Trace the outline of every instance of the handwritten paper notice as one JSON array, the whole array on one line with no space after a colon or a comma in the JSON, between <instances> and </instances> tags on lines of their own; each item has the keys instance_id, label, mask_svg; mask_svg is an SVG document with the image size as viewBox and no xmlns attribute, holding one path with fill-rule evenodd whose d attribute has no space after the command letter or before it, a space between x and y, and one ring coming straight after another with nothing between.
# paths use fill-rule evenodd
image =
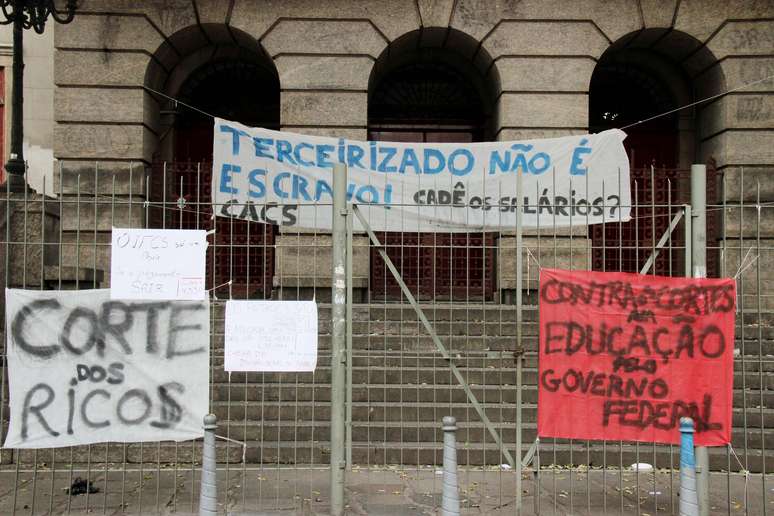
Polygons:
<instances>
[{"instance_id":1,"label":"handwritten paper notice","mask_svg":"<svg viewBox=\"0 0 774 516\"><path fill-rule=\"evenodd\" d=\"M138 229L125 229L113 228L112 233L111 258L111 299L180 300L201 300L206 298L205 282L206 230Z\"/></svg>"},{"instance_id":2,"label":"handwritten paper notice","mask_svg":"<svg viewBox=\"0 0 774 516\"><path fill-rule=\"evenodd\" d=\"M317 362L318 319L316 302L312 301L231 301L226 302L225 325L225 371L292 372L313 372Z\"/></svg>"}]
</instances>

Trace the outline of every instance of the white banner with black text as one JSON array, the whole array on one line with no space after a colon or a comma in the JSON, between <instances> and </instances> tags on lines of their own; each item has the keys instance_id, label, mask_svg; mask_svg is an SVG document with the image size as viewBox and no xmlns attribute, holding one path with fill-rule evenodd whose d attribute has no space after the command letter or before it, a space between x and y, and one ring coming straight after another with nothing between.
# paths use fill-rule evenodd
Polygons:
<instances>
[{"instance_id":1,"label":"white banner with black text","mask_svg":"<svg viewBox=\"0 0 774 516\"><path fill-rule=\"evenodd\" d=\"M192 439L203 436L202 419L208 412L209 361L209 301L132 301L111 299L109 290L53 291L6 289L7 349L10 404L10 423L4 446L8 448L45 448L105 442L133 442Z\"/></svg>"},{"instance_id":2,"label":"white banner with black text","mask_svg":"<svg viewBox=\"0 0 774 516\"><path fill-rule=\"evenodd\" d=\"M214 128L212 190L214 208L216 215L284 226L331 230L332 174L334 163L344 163L348 170L347 199L360 206L373 230L390 231L445 231L498 230L515 228L517 210L522 209L524 227L570 226L626 221L630 218L629 162L623 144L626 134L619 130L608 130L601 133L514 142L457 143L427 143L369 142L305 135L248 127L238 123L216 118ZM518 196L517 177L522 174L522 192Z\"/></svg>"}]
</instances>

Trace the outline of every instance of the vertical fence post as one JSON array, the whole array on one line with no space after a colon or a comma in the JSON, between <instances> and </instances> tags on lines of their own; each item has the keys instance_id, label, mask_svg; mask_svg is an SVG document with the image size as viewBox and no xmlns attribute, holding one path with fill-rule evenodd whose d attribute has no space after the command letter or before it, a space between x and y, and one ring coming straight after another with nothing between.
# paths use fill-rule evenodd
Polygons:
<instances>
[{"instance_id":1,"label":"vertical fence post","mask_svg":"<svg viewBox=\"0 0 774 516\"><path fill-rule=\"evenodd\" d=\"M707 243L706 228L706 166L694 164L691 168L691 203L692 207L691 236L691 270L689 274L695 278L706 278L706 247ZM700 445L696 450L696 460L697 490L700 516L709 516L709 466L708 451L706 447Z\"/></svg>"},{"instance_id":2,"label":"vertical fence post","mask_svg":"<svg viewBox=\"0 0 774 516\"><path fill-rule=\"evenodd\" d=\"M346 293L347 289L346 280L347 213L346 202L347 176L344 164L335 164L333 172L332 240L332 302L331 377L331 410L330 433L331 437L330 470L330 492L331 516L342 516L344 509L345 439L346 397Z\"/></svg>"},{"instance_id":3,"label":"vertical fence post","mask_svg":"<svg viewBox=\"0 0 774 516\"><path fill-rule=\"evenodd\" d=\"M685 233L684 237L685 241L685 248L684 267L686 277L691 277L692 261L692 249L691 251L692 243L691 241L692 237L692 222L693 218L692 213L692 208L690 204L683 205L684 215L683 219L684 223Z\"/></svg>"},{"instance_id":4,"label":"vertical fence post","mask_svg":"<svg viewBox=\"0 0 774 516\"><path fill-rule=\"evenodd\" d=\"M522 411L523 363L522 320L523 322L522 305L523 271L523 204L523 181L521 168L518 168L516 187L518 203L516 214L516 302L517 306L516 315L516 331L517 335L516 348L516 429L516 459L515 463L516 493L515 507L517 514L521 515L522 503Z\"/></svg>"},{"instance_id":5,"label":"vertical fence post","mask_svg":"<svg viewBox=\"0 0 774 516\"><path fill-rule=\"evenodd\" d=\"M693 439L694 429L694 424L692 419L688 417L684 417L680 419L681 444L680 455L680 487L679 516L699 516L699 511L697 489L697 478L696 476Z\"/></svg>"},{"instance_id":6,"label":"vertical fence post","mask_svg":"<svg viewBox=\"0 0 774 516\"><path fill-rule=\"evenodd\" d=\"M347 286L346 295L346 389L345 460L348 471L352 469L352 404L353 360L352 324L353 302L353 260L354 256L353 247L353 221L354 217L350 216L351 206L348 202L347 206L346 235L346 282Z\"/></svg>"},{"instance_id":7,"label":"vertical fence post","mask_svg":"<svg viewBox=\"0 0 774 516\"><path fill-rule=\"evenodd\" d=\"M443 457L442 502L442 516L459 516L460 512L460 508L458 488L456 452L456 419L451 416L446 416L442 419L444 436Z\"/></svg>"},{"instance_id":8,"label":"vertical fence post","mask_svg":"<svg viewBox=\"0 0 774 516\"><path fill-rule=\"evenodd\" d=\"M706 277L706 247L707 243L706 228L706 165L691 165L691 181L692 229L691 237L692 243L692 251L691 260L692 266L691 275L695 278L702 278Z\"/></svg>"},{"instance_id":9,"label":"vertical fence post","mask_svg":"<svg viewBox=\"0 0 774 516\"><path fill-rule=\"evenodd\" d=\"M200 497L199 512L200 516L215 516L217 513L217 480L216 459L215 434L217 427L217 420L214 414L209 414L204 417L204 436L202 456L202 470L200 486Z\"/></svg>"}]
</instances>

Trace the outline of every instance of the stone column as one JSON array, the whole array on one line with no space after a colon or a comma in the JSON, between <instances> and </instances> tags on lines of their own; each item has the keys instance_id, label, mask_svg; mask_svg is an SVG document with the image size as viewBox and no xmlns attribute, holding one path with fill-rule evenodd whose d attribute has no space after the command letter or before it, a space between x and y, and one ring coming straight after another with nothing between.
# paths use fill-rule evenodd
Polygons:
<instances>
[{"instance_id":1,"label":"stone column","mask_svg":"<svg viewBox=\"0 0 774 516\"><path fill-rule=\"evenodd\" d=\"M497 139L501 141L559 137L587 133L588 119L588 97L586 93L596 62L591 56L601 54L606 44L601 38L587 27L554 22L549 27L564 29L569 37L542 41L549 48L541 50L524 40L537 25L503 24L494 31L488 44L494 54L504 53L497 61L503 92L498 103L498 122ZM536 304L540 266L579 269L589 269L591 261L591 241L588 237L588 227L546 229L538 231L525 228L523 243L523 303ZM500 302L514 303L516 283L516 245L515 232L503 232L498 240L497 285ZM577 48L584 48L590 55L578 55ZM539 55L524 55L524 48ZM545 24L542 29L547 30L550 24Z\"/></svg>"},{"instance_id":2,"label":"stone column","mask_svg":"<svg viewBox=\"0 0 774 516\"><path fill-rule=\"evenodd\" d=\"M719 220L716 235L708 234L708 251L721 253L721 274L735 276L743 262L752 263L740 276L737 284L740 300L749 311L757 308L758 280L760 280L762 310L774 308L774 300L768 294L774 281L771 265L774 261L774 210L770 206L774 198L774 153L772 147L774 124L774 79L766 79L774 70L774 56L771 45L755 35L770 34L774 29L774 23L767 15L751 6L746 21L729 20L719 25L707 48L718 60L697 82L699 97L727 91L731 93L699 107L699 164L714 160L718 172L720 199L707 201L715 204L715 216ZM718 209L724 200L727 210ZM760 235L760 251L757 240ZM757 273L760 265L760 278Z\"/></svg>"},{"instance_id":3,"label":"stone column","mask_svg":"<svg viewBox=\"0 0 774 516\"><path fill-rule=\"evenodd\" d=\"M4 190L0 199L0 273L5 287L35 289L46 288L46 280L56 277L59 254L59 227L60 221L59 204L52 198L33 193L6 194ZM5 298L3 294L0 301L4 314Z\"/></svg>"},{"instance_id":4,"label":"stone column","mask_svg":"<svg viewBox=\"0 0 774 516\"><path fill-rule=\"evenodd\" d=\"M332 240L331 235L299 231L284 230L275 240L275 257L274 292L272 297L276 299L315 299L321 302L330 302L332 282ZM370 269L370 247L368 237L356 235L353 238L353 302L363 302L366 298Z\"/></svg>"},{"instance_id":5,"label":"stone column","mask_svg":"<svg viewBox=\"0 0 774 516\"><path fill-rule=\"evenodd\" d=\"M523 240L523 288L522 299L525 304L538 304L539 273L540 267L558 268L578 270L589 270L591 266L591 241L588 237L588 230L586 226L579 226L572 228L560 228L547 230L525 229ZM500 301L507 304L515 303L516 281L516 238L514 232L503 232L498 240L498 262L497 287Z\"/></svg>"},{"instance_id":6,"label":"stone column","mask_svg":"<svg viewBox=\"0 0 774 516\"><path fill-rule=\"evenodd\" d=\"M288 20L277 25L262 41L269 54L274 55L282 89L281 96L281 130L306 134L362 140L366 140L368 79L374 62L385 43L371 25L360 21L318 21ZM310 299L314 296L321 301L330 301L332 252L330 232L280 228L280 234L276 240L274 296L284 299ZM353 295L356 301L362 299L367 290L369 275L369 245L367 237L355 236L353 244ZM325 198L319 202L330 203L331 199ZM340 54L327 56L326 52ZM311 56L309 52L322 55Z\"/></svg>"}]
</instances>

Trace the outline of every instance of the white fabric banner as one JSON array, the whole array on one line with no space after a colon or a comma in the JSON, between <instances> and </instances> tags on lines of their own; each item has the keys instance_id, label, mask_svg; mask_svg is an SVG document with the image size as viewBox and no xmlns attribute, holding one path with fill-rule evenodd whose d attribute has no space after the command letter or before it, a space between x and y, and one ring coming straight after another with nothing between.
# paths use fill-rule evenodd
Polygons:
<instances>
[{"instance_id":1,"label":"white fabric banner","mask_svg":"<svg viewBox=\"0 0 774 516\"><path fill-rule=\"evenodd\" d=\"M226 302L225 323L224 367L226 371L291 372L314 372L317 363L318 325L317 305L315 301L276 301L230 300Z\"/></svg>"},{"instance_id":2,"label":"white fabric banner","mask_svg":"<svg viewBox=\"0 0 774 516\"><path fill-rule=\"evenodd\" d=\"M10 422L4 446L8 448L45 448L105 442L132 442L191 439L203 436L203 418L208 412L209 364L209 301L111 301L109 290L51 291L6 289L7 355L9 372Z\"/></svg>"},{"instance_id":3,"label":"white fabric banner","mask_svg":"<svg viewBox=\"0 0 774 516\"><path fill-rule=\"evenodd\" d=\"M214 209L217 215L293 227L331 230L332 173L333 163L345 163L348 168L347 198L360 205L373 230L394 231L460 231L514 229L516 224L516 211L521 204L524 227L550 227L628 221L630 216L629 162L622 143L626 135L621 130L610 130L600 133L549 139L465 144L366 142L296 134L249 127L215 118L212 185ZM517 176L520 171L523 178L522 201L517 196Z\"/></svg>"}]
</instances>

